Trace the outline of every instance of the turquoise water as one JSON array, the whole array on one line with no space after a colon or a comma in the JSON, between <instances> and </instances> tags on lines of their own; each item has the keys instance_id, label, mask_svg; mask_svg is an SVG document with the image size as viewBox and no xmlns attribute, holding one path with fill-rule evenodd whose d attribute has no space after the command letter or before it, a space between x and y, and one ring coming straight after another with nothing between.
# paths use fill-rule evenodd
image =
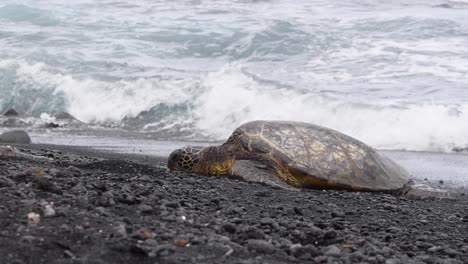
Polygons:
<instances>
[{"instance_id":1,"label":"turquoise water","mask_svg":"<svg viewBox=\"0 0 468 264\"><path fill-rule=\"evenodd\" d=\"M336 129L381 149L449 151L454 147L468 147L468 1L349 1L163 1L151 0L123 1L93 1L78 0L71 3L55 0L3 0L0 5L0 110L4 111L11 107L39 116L42 112L67 111L82 121L98 126L130 129L157 138L196 140L223 140L241 123L256 119L279 119L307 121Z\"/></svg>"}]
</instances>

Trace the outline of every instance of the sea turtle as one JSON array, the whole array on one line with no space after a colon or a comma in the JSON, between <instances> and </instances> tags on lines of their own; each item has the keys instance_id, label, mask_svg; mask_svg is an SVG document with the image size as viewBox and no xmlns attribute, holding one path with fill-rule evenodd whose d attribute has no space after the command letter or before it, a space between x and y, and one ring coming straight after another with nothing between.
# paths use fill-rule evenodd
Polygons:
<instances>
[{"instance_id":1,"label":"sea turtle","mask_svg":"<svg viewBox=\"0 0 468 264\"><path fill-rule=\"evenodd\" d=\"M168 159L168 169L176 171L182 171L216 175L229 175L241 177L246 180L260 182L286 189L294 189L298 187L328 189L342 189L356 191L372 191L389 192L403 195L441 197L449 196L447 191L414 185L408 172L389 158L358 140L337 131L320 126L301 122L279 121L252 121L238 127L224 144L205 148L189 146L172 152Z\"/></svg>"}]
</instances>

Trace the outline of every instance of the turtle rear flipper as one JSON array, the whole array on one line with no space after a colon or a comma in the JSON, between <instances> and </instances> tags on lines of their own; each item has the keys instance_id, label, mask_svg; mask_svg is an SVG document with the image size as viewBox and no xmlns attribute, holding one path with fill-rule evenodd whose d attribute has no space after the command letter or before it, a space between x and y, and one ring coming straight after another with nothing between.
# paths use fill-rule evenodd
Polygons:
<instances>
[{"instance_id":1,"label":"turtle rear flipper","mask_svg":"<svg viewBox=\"0 0 468 264\"><path fill-rule=\"evenodd\" d=\"M249 160L236 160L230 169L229 174L233 176L241 177L246 181L253 182L257 182L261 183L275 187L288 190L298 191L300 190L289 185L284 181L272 173L266 165L260 162Z\"/></svg>"},{"instance_id":2,"label":"turtle rear flipper","mask_svg":"<svg viewBox=\"0 0 468 264\"><path fill-rule=\"evenodd\" d=\"M423 184L414 184L410 186L409 185L407 190L403 193L403 195L409 198L416 199L449 199L454 200L458 198L458 194L454 192L449 192L451 191L431 187L427 185Z\"/></svg>"}]
</instances>

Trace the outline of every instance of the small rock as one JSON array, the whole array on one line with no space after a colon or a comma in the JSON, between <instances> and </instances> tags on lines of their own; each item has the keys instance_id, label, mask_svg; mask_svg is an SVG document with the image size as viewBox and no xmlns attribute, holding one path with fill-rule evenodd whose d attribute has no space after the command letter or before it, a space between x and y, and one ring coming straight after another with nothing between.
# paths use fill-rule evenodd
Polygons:
<instances>
[{"instance_id":1,"label":"small rock","mask_svg":"<svg viewBox=\"0 0 468 264\"><path fill-rule=\"evenodd\" d=\"M301 230L295 229L291 231L290 230L290 235L297 241L302 241L307 239L307 236L305 232Z\"/></svg>"},{"instance_id":2,"label":"small rock","mask_svg":"<svg viewBox=\"0 0 468 264\"><path fill-rule=\"evenodd\" d=\"M33 212L29 212L27 216L28 224L35 225L33 224L38 224L40 221L40 215Z\"/></svg>"},{"instance_id":3,"label":"small rock","mask_svg":"<svg viewBox=\"0 0 468 264\"><path fill-rule=\"evenodd\" d=\"M295 253L298 249L302 248L302 245L300 244L294 244L289 247L291 254L295 255Z\"/></svg>"},{"instance_id":4,"label":"small rock","mask_svg":"<svg viewBox=\"0 0 468 264\"><path fill-rule=\"evenodd\" d=\"M3 187L10 187L15 185L15 182L12 180L5 176L0 176L0 188Z\"/></svg>"},{"instance_id":5,"label":"small rock","mask_svg":"<svg viewBox=\"0 0 468 264\"><path fill-rule=\"evenodd\" d=\"M156 248L158 247L158 243L156 240L152 239L148 239L144 241L139 241L139 243L135 246L131 247L131 251L137 253L143 253L150 257L156 257L157 253L156 252Z\"/></svg>"},{"instance_id":6,"label":"small rock","mask_svg":"<svg viewBox=\"0 0 468 264\"><path fill-rule=\"evenodd\" d=\"M109 189L108 188L105 182L96 182L92 184L93 187L103 192L105 192Z\"/></svg>"},{"instance_id":7,"label":"small rock","mask_svg":"<svg viewBox=\"0 0 468 264\"><path fill-rule=\"evenodd\" d=\"M96 207L95 210L100 214L104 216L110 216L110 214L105 208L101 207Z\"/></svg>"},{"instance_id":8,"label":"small rock","mask_svg":"<svg viewBox=\"0 0 468 264\"><path fill-rule=\"evenodd\" d=\"M176 208L180 206L179 202L169 202L165 204L166 206L172 208Z\"/></svg>"},{"instance_id":9,"label":"small rock","mask_svg":"<svg viewBox=\"0 0 468 264\"><path fill-rule=\"evenodd\" d=\"M316 226L311 226L310 228L309 226L308 234L309 234L314 237L316 237L320 236L324 233L323 229L320 228Z\"/></svg>"},{"instance_id":10,"label":"small rock","mask_svg":"<svg viewBox=\"0 0 468 264\"><path fill-rule=\"evenodd\" d=\"M258 191L254 193L254 196L263 197L267 197L271 196L271 193L268 191Z\"/></svg>"},{"instance_id":11,"label":"small rock","mask_svg":"<svg viewBox=\"0 0 468 264\"><path fill-rule=\"evenodd\" d=\"M278 239L278 242L282 248L288 248L288 249L293 245L292 241L286 238L285 238L282 237Z\"/></svg>"},{"instance_id":12,"label":"small rock","mask_svg":"<svg viewBox=\"0 0 468 264\"><path fill-rule=\"evenodd\" d=\"M386 203L384 205L383 203L383 208L386 210L393 210L397 208L398 207L392 204Z\"/></svg>"},{"instance_id":13,"label":"small rock","mask_svg":"<svg viewBox=\"0 0 468 264\"><path fill-rule=\"evenodd\" d=\"M191 239L191 244L196 245L204 243L205 239L204 237L195 237Z\"/></svg>"},{"instance_id":14,"label":"small rock","mask_svg":"<svg viewBox=\"0 0 468 264\"><path fill-rule=\"evenodd\" d=\"M268 217L263 217L265 218L261 218L260 223L263 225L268 225L272 226L277 222L273 219Z\"/></svg>"},{"instance_id":15,"label":"small rock","mask_svg":"<svg viewBox=\"0 0 468 264\"><path fill-rule=\"evenodd\" d=\"M295 244L290 247L291 254L297 258L300 259L309 259L318 255L319 253L318 249L314 246L313 245L309 245L303 246L299 244Z\"/></svg>"},{"instance_id":16,"label":"small rock","mask_svg":"<svg viewBox=\"0 0 468 264\"><path fill-rule=\"evenodd\" d=\"M126 224L123 222L116 222L114 230L116 231L117 237L127 237L127 233Z\"/></svg>"},{"instance_id":17,"label":"small rock","mask_svg":"<svg viewBox=\"0 0 468 264\"><path fill-rule=\"evenodd\" d=\"M28 206L30 206L28 207L32 206L37 203L37 199L25 199L20 201L24 204L22 205Z\"/></svg>"},{"instance_id":18,"label":"small rock","mask_svg":"<svg viewBox=\"0 0 468 264\"><path fill-rule=\"evenodd\" d=\"M275 247L270 243L264 240L255 239L251 239L247 241L247 246L250 250L255 251L259 253L264 253L269 254L267 253L272 253L275 251Z\"/></svg>"},{"instance_id":19,"label":"small rock","mask_svg":"<svg viewBox=\"0 0 468 264\"><path fill-rule=\"evenodd\" d=\"M334 211L330 213L332 214L330 215L334 218L337 217L343 218L345 217L345 213L341 211Z\"/></svg>"},{"instance_id":20,"label":"small rock","mask_svg":"<svg viewBox=\"0 0 468 264\"><path fill-rule=\"evenodd\" d=\"M53 206L53 203L49 203L44 206L43 213L44 217L54 217L56 214L55 210Z\"/></svg>"},{"instance_id":21,"label":"small rock","mask_svg":"<svg viewBox=\"0 0 468 264\"><path fill-rule=\"evenodd\" d=\"M91 223L87 221L86 221L81 224L81 228L86 229L90 228L91 227Z\"/></svg>"},{"instance_id":22,"label":"small rock","mask_svg":"<svg viewBox=\"0 0 468 264\"><path fill-rule=\"evenodd\" d=\"M427 242L424 242L420 243L416 243L416 245L417 247L423 249L421 250L426 250L434 246L434 244Z\"/></svg>"},{"instance_id":23,"label":"small rock","mask_svg":"<svg viewBox=\"0 0 468 264\"><path fill-rule=\"evenodd\" d=\"M391 226L387 228L386 231L388 233L398 234L402 232L402 229L397 227Z\"/></svg>"},{"instance_id":24,"label":"small rock","mask_svg":"<svg viewBox=\"0 0 468 264\"><path fill-rule=\"evenodd\" d=\"M29 235L24 235L26 236L21 237L20 241L23 242L31 243L35 241L36 239L37 241L37 238L33 236Z\"/></svg>"},{"instance_id":25,"label":"small rock","mask_svg":"<svg viewBox=\"0 0 468 264\"><path fill-rule=\"evenodd\" d=\"M359 251L355 251L350 254L350 258L356 262L360 262L364 259L364 255Z\"/></svg>"},{"instance_id":26,"label":"small rock","mask_svg":"<svg viewBox=\"0 0 468 264\"><path fill-rule=\"evenodd\" d=\"M72 259L74 259L77 257L69 250L65 250L64 253L65 256Z\"/></svg>"},{"instance_id":27,"label":"small rock","mask_svg":"<svg viewBox=\"0 0 468 264\"><path fill-rule=\"evenodd\" d=\"M81 170L78 168L74 166L70 166L66 168L66 172L67 171L71 173L75 176L81 176L83 174Z\"/></svg>"},{"instance_id":28,"label":"small rock","mask_svg":"<svg viewBox=\"0 0 468 264\"><path fill-rule=\"evenodd\" d=\"M130 195L126 195L122 201L123 203L131 205L138 203L138 202L135 197L136 196Z\"/></svg>"},{"instance_id":29,"label":"small rock","mask_svg":"<svg viewBox=\"0 0 468 264\"><path fill-rule=\"evenodd\" d=\"M240 218L236 217L234 218L233 219L232 217L231 222L235 224L239 224L243 222L244 221Z\"/></svg>"},{"instance_id":30,"label":"small rock","mask_svg":"<svg viewBox=\"0 0 468 264\"><path fill-rule=\"evenodd\" d=\"M24 172L26 175L34 177L40 177L45 175L44 169L41 167L31 167L27 169Z\"/></svg>"},{"instance_id":31,"label":"small rock","mask_svg":"<svg viewBox=\"0 0 468 264\"><path fill-rule=\"evenodd\" d=\"M330 245L325 252L324 255L327 256L340 257L341 255L341 251L338 247L334 245Z\"/></svg>"},{"instance_id":32,"label":"small rock","mask_svg":"<svg viewBox=\"0 0 468 264\"><path fill-rule=\"evenodd\" d=\"M154 250L155 254L159 256L165 256L169 255L175 251L174 246L170 244L164 244L157 246Z\"/></svg>"},{"instance_id":33,"label":"small rock","mask_svg":"<svg viewBox=\"0 0 468 264\"><path fill-rule=\"evenodd\" d=\"M174 245L184 247L188 246L189 242L189 240L180 238L176 239L174 239L173 242Z\"/></svg>"},{"instance_id":34,"label":"small rock","mask_svg":"<svg viewBox=\"0 0 468 264\"><path fill-rule=\"evenodd\" d=\"M70 191L74 194L86 193L87 191L86 187L81 183L78 183L78 184L71 188Z\"/></svg>"},{"instance_id":35,"label":"small rock","mask_svg":"<svg viewBox=\"0 0 468 264\"><path fill-rule=\"evenodd\" d=\"M435 256L427 256L427 258L423 261L428 264L432 264L447 263L445 262L441 262L443 261L439 258Z\"/></svg>"},{"instance_id":36,"label":"small rock","mask_svg":"<svg viewBox=\"0 0 468 264\"><path fill-rule=\"evenodd\" d=\"M251 226L248 226L242 229L242 233L244 233L248 239L262 239L265 237L265 233L261 230L255 227Z\"/></svg>"},{"instance_id":37,"label":"small rock","mask_svg":"<svg viewBox=\"0 0 468 264\"><path fill-rule=\"evenodd\" d=\"M40 177L32 177L32 181L37 189L47 192L58 194L62 194L63 193L60 187L51 180L48 178L51 176L46 177L42 176Z\"/></svg>"},{"instance_id":38,"label":"small rock","mask_svg":"<svg viewBox=\"0 0 468 264\"><path fill-rule=\"evenodd\" d=\"M324 238L327 239L333 239L337 237L337 232L335 230L331 229L331 230L326 231L324 235Z\"/></svg>"},{"instance_id":39,"label":"small rock","mask_svg":"<svg viewBox=\"0 0 468 264\"><path fill-rule=\"evenodd\" d=\"M429 247L431 248L427 249L427 252L434 253L440 251L444 250L443 249L442 247L438 246L432 246L434 247Z\"/></svg>"},{"instance_id":40,"label":"small rock","mask_svg":"<svg viewBox=\"0 0 468 264\"><path fill-rule=\"evenodd\" d=\"M458 256L459 254L460 256L460 252L457 251L453 249L446 249L445 252L449 257L454 258Z\"/></svg>"},{"instance_id":41,"label":"small rock","mask_svg":"<svg viewBox=\"0 0 468 264\"><path fill-rule=\"evenodd\" d=\"M297 207L293 207L294 212L298 215L303 216L303 214L302 210Z\"/></svg>"},{"instance_id":42,"label":"small rock","mask_svg":"<svg viewBox=\"0 0 468 264\"><path fill-rule=\"evenodd\" d=\"M468 253L468 245L465 245L461 247L461 251L465 253Z\"/></svg>"},{"instance_id":43,"label":"small rock","mask_svg":"<svg viewBox=\"0 0 468 264\"><path fill-rule=\"evenodd\" d=\"M143 214L148 214L152 213L153 209L152 207L146 204L143 204L138 206L138 210Z\"/></svg>"},{"instance_id":44,"label":"small rock","mask_svg":"<svg viewBox=\"0 0 468 264\"><path fill-rule=\"evenodd\" d=\"M462 220L464 222L468 222L468 215L465 215Z\"/></svg>"},{"instance_id":45,"label":"small rock","mask_svg":"<svg viewBox=\"0 0 468 264\"><path fill-rule=\"evenodd\" d=\"M384 263L387 264L397 264L402 262L398 260L393 258L389 258L391 259L386 259Z\"/></svg>"},{"instance_id":46,"label":"small rock","mask_svg":"<svg viewBox=\"0 0 468 264\"><path fill-rule=\"evenodd\" d=\"M95 203L97 205L105 207L109 207L115 205L115 202L113 193L111 191L107 191L98 196L98 197Z\"/></svg>"},{"instance_id":47,"label":"small rock","mask_svg":"<svg viewBox=\"0 0 468 264\"><path fill-rule=\"evenodd\" d=\"M442 239L450 239L451 237L449 234L441 232L437 232L437 236Z\"/></svg>"},{"instance_id":48,"label":"small rock","mask_svg":"<svg viewBox=\"0 0 468 264\"><path fill-rule=\"evenodd\" d=\"M155 236L154 232L150 229L148 228L141 228L132 233L131 237L140 240L145 240L154 238Z\"/></svg>"},{"instance_id":49,"label":"small rock","mask_svg":"<svg viewBox=\"0 0 468 264\"><path fill-rule=\"evenodd\" d=\"M236 226L230 223L226 223L221 226L226 232L227 230L227 232L232 234L236 232Z\"/></svg>"},{"instance_id":50,"label":"small rock","mask_svg":"<svg viewBox=\"0 0 468 264\"><path fill-rule=\"evenodd\" d=\"M65 177L69 178L74 177L78 177L82 175L83 174L81 170L76 167L72 166L70 166L66 168L66 169L54 172L57 177Z\"/></svg>"}]
</instances>

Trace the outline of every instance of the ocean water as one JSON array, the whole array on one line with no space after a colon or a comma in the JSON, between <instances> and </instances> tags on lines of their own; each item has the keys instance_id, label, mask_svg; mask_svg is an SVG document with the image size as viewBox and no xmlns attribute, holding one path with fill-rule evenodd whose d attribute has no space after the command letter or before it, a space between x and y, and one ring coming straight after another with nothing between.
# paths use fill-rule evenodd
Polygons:
<instances>
[{"instance_id":1,"label":"ocean water","mask_svg":"<svg viewBox=\"0 0 468 264\"><path fill-rule=\"evenodd\" d=\"M42 112L66 111L91 125L108 129L128 129L155 138L173 140L224 140L239 124L256 119L275 119L304 121L332 128L355 137L379 149L396 150L449 152L455 147L468 147L468 1L426 0L387 1L379 0L313 0L309 1L275 0L162 1L158 0L77 0L73 1L45 0L1 0L0 5L0 112L12 108L39 116Z\"/></svg>"}]
</instances>

